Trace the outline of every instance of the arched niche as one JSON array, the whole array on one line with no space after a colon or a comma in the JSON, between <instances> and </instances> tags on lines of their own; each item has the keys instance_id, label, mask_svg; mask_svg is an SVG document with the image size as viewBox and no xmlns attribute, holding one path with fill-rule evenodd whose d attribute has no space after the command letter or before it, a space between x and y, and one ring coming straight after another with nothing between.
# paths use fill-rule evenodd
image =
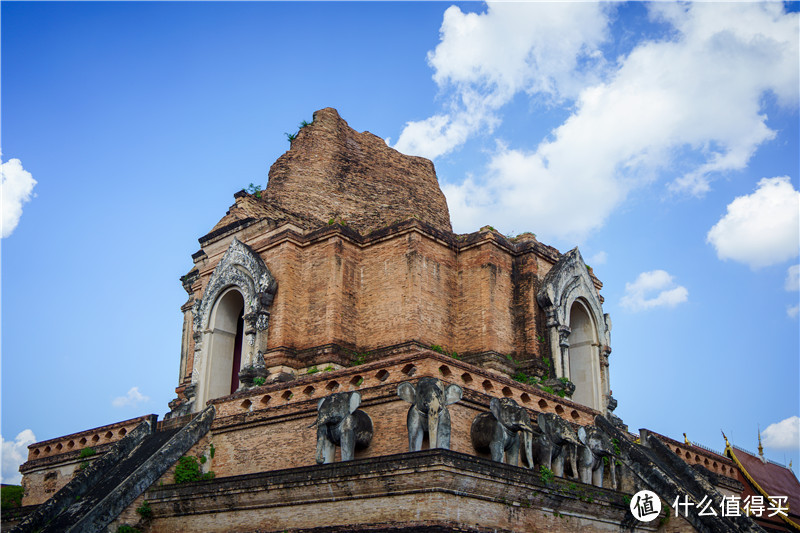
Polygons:
<instances>
[{"instance_id":1,"label":"arched niche","mask_svg":"<svg viewBox=\"0 0 800 533\"><path fill-rule=\"evenodd\" d=\"M596 325L588 308L582 300L578 299L571 306L569 318L569 326L567 362L569 378L576 387L572 400L599 410L601 405L600 390L600 370L599 345Z\"/></svg>"},{"instance_id":2,"label":"arched niche","mask_svg":"<svg viewBox=\"0 0 800 533\"><path fill-rule=\"evenodd\" d=\"M610 394L608 370L608 356L611 352L610 343L611 322L609 315L603 313L601 299L579 251L575 248L561 256L559 260L546 275L537 294L537 301L546 314L546 336L553 359L553 367L557 377L566 377L577 386L572 400L595 409L605 414L607 410L607 399Z\"/></svg>"},{"instance_id":3,"label":"arched niche","mask_svg":"<svg viewBox=\"0 0 800 533\"><path fill-rule=\"evenodd\" d=\"M238 371L245 369L259 368L265 371L262 353L266 348L270 309L278 285L263 260L249 246L234 238L212 274L201 299L195 302L192 309L193 317L193 334L195 345L192 381L194 397L192 411L200 411L208 400L227 395L241 387ZM241 330L241 343L240 360L236 363L236 335Z\"/></svg>"},{"instance_id":4,"label":"arched niche","mask_svg":"<svg viewBox=\"0 0 800 533\"><path fill-rule=\"evenodd\" d=\"M241 369L244 327L244 299L240 291L236 287L231 287L220 296L212 310L206 341L209 349L208 362L206 366L206 380L209 399L227 395L236 391L240 385L238 375Z\"/></svg>"}]
</instances>

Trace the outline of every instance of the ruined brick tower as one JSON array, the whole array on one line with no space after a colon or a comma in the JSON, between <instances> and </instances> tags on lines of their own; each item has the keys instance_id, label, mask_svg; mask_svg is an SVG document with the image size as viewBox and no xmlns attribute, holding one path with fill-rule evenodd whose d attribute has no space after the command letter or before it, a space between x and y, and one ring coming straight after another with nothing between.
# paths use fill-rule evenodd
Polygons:
<instances>
[{"instance_id":1,"label":"ruined brick tower","mask_svg":"<svg viewBox=\"0 0 800 533\"><path fill-rule=\"evenodd\" d=\"M610 318L602 311L601 283L584 263L577 248L563 254L527 233L509 239L488 226L472 234L454 234L432 162L398 153L373 134L354 132L333 108L317 111L271 168L266 190L235 193L235 204L200 242L193 267L181 280L186 291L177 395L163 421L151 415L32 444L22 469L26 494L18 531L99 531L133 523L141 531L327 531L605 531L633 527L626 494L647 486L666 499L681 492L676 482L706 487L672 450L698 465L705 461L715 488L733 493L739 489L731 460L709 453L690 455L687 446L642 431L640 442L612 412L616 404L609 390ZM681 531L754 531L745 524L675 521ZM334 425L323 416L332 405L348 410Z\"/></svg>"},{"instance_id":2,"label":"ruined brick tower","mask_svg":"<svg viewBox=\"0 0 800 533\"><path fill-rule=\"evenodd\" d=\"M345 368L358 361L378 361L390 356L438 347L466 362L502 375L549 379L552 391L561 390L561 377L577 385L573 398L580 404L605 413L608 398L609 323L601 308L600 283L583 263L576 249L563 256L528 233L511 240L488 227L476 233L461 236L452 233L447 206L430 160L402 155L373 134L354 132L333 108L316 111L313 123L301 129L291 147L270 169L268 186L263 193L238 193L228 214L200 241L202 249L194 255L195 267L182 281L190 297L186 305L179 397L173 406L183 412L193 399L195 412L212 399L227 395L239 385L229 377L242 371L242 384L250 387L253 378L288 379L307 374L310 369ZM243 313L243 341L236 341L236 313ZM241 366L234 365L233 345L241 343ZM225 297L237 302L227 307Z\"/></svg>"}]
</instances>

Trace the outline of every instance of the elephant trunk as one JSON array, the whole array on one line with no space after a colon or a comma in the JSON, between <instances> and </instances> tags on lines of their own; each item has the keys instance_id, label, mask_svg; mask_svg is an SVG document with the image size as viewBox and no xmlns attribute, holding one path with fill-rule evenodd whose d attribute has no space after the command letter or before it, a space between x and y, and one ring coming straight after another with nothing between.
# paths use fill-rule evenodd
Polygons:
<instances>
[{"instance_id":1,"label":"elephant trunk","mask_svg":"<svg viewBox=\"0 0 800 533\"><path fill-rule=\"evenodd\" d=\"M521 434L521 443L523 450L524 456L527 461L529 469L534 469L534 464L532 451L533 445L533 431L523 427Z\"/></svg>"},{"instance_id":2,"label":"elephant trunk","mask_svg":"<svg viewBox=\"0 0 800 533\"><path fill-rule=\"evenodd\" d=\"M428 417L429 447L432 449L437 447L438 428L439 416L442 406L438 398L435 395L429 405L428 412Z\"/></svg>"}]
</instances>

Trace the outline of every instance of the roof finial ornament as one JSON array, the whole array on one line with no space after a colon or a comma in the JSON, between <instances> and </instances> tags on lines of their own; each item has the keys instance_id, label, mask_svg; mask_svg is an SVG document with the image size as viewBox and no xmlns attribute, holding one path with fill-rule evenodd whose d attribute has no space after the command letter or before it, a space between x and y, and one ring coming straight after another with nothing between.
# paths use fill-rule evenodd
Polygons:
<instances>
[{"instance_id":1,"label":"roof finial ornament","mask_svg":"<svg viewBox=\"0 0 800 533\"><path fill-rule=\"evenodd\" d=\"M761 441L760 428L760 424L758 427L758 449L759 457L763 463L766 463L766 460L763 454L763 447Z\"/></svg>"},{"instance_id":2,"label":"roof finial ornament","mask_svg":"<svg viewBox=\"0 0 800 533\"><path fill-rule=\"evenodd\" d=\"M685 432L683 433L684 439L684 443L687 445L691 446L692 444L688 439L688 438Z\"/></svg>"}]
</instances>

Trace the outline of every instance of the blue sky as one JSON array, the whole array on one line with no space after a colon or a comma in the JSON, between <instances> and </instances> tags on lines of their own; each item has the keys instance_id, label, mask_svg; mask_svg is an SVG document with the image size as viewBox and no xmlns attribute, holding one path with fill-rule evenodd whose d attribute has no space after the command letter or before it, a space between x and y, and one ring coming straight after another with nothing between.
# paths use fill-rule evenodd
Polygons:
<instances>
[{"instance_id":1,"label":"blue sky","mask_svg":"<svg viewBox=\"0 0 800 533\"><path fill-rule=\"evenodd\" d=\"M177 278L190 269L198 238L208 232L233 202L232 194L251 183L266 185L268 168L289 146L283 132L292 132L318 108L334 106L354 129L371 131L401 151L433 158L456 232L467 233L491 224L507 235L531 231L563 252L577 246L605 285L602 294L612 319L611 380L619 414L634 431L643 427L722 450L721 429L738 445L754 451L760 426L768 458L798 467L800 340L798 321L799 162L798 151L798 4L631 4L271 3L1 3L3 209L2 268L2 396L3 482L11 481L29 443L152 412L164 415L177 383L184 292Z\"/></svg>"}]
</instances>

